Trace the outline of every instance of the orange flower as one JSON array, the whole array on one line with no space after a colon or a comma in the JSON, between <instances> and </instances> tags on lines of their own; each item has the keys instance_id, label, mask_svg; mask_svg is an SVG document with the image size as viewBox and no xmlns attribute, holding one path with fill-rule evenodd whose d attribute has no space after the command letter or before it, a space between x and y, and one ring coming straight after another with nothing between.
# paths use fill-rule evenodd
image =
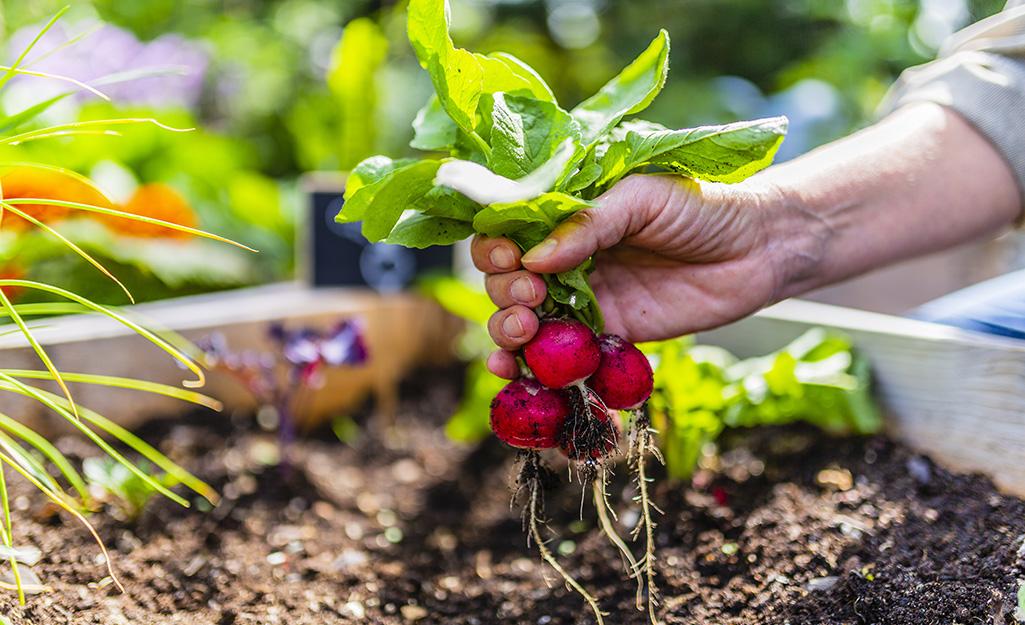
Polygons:
<instances>
[{"instance_id":1,"label":"orange flower","mask_svg":"<svg viewBox=\"0 0 1025 625\"><path fill-rule=\"evenodd\" d=\"M19 279L24 277L24 272L20 267L13 265L6 265L0 268L0 280L9 279ZM12 301L16 300L22 291L22 287L12 286L0 286L0 292L2 292Z\"/></svg>"},{"instance_id":2,"label":"orange flower","mask_svg":"<svg viewBox=\"0 0 1025 625\"><path fill-rule=\"evenodd\" d=\"M129 201L118 209L135 215L148 217L192 228L197 226L195 215L183 196L173 188L163 183L147 183L139 186ZM191 234L163 226L111 215L102 215L102 220L112 231L126 236L151 237L190 238Z\"/></svg>"},{"instance_id":3,"label":"orange flower","mask_svg":"<svg viewBox=\"0 0 1025 625\"><path fill-rule=\"evenodd\" d=\"M113 208L113 202L87 178L71 171L59 168L35 164L9 164L0 168L0 197L6 201L18 199L37 199L56 200L89 205L104 208ZM13 207L46 224L68 217L76 208L43 204L12 204ZM5 209L0 217L0 227L7 230L22 231L34 227L32 223Z\"/></svg>"}]
</instances>

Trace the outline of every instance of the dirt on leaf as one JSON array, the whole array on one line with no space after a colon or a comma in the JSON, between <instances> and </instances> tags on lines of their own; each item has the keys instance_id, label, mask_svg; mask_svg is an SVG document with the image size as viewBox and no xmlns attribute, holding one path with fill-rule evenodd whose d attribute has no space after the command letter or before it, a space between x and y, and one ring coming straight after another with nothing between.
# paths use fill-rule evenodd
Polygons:
<instances>
[{"instance_id":1,"label":"dirt on leaf","mask_svg":"<svg viewBox=\"0 0 1025 625\"><path fill-rule=\"evenodd\" d=\"M107 546L123 593L111 582L100 548L82 525L18 481L10 478L15 546L35 545L43 558L30 569L49 590L29 595L23 607L11 590L0 596L0 612L11 624L363 624L482 625L490 623L577 625L595 623L594 615L527 543L518 509L510 506L517 459L515 451L491 438L473 447L448 441L441 427L458 400L458 371L425 374L429 382L406 387L395 427L382 433L369 409L356 417L364 426L354 443L343 444L328 430L312 433L281 451L275 434L261 431L248 415L193 413L150 423L137 433L216 488L224 499L215 507L195 505L187 509L158 497L135 523L102 512L89 517ZM800 425L729 431L689 484L669 484L654 464L653 500L663 512L656 517L658 616L667 624L1013 624L1025 573L1025 501L999 493L985 477L950 474L923 456L885 438L839 438ZM549 458L562 483L546 495L550 547L567 570L597 598L610 624L641 625L649 620L635 605L636 587L615 547L597 530L594 509L557 454ZM621 463L607 490L622 535L627 536L638 517L633 487ZM76 438L58 442L72 459L98 454Z\"/></svg>"}]
</instances>

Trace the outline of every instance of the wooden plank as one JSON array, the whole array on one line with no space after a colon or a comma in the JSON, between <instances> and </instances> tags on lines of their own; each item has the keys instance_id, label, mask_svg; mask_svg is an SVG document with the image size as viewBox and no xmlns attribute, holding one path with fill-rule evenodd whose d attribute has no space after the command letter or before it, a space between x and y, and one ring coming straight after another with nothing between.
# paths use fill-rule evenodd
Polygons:
<instances>
[{"instance_id":1,"label":"wooden plank","mask_svg":"<svg viewBox=\"0 0 1025 625\"><path fill-rule=\"evenodd\" d=\"M296 282L184 298L126 308L132 315L155 327L170 328L193 342L216 332L222 333L232 351L274 349L267 333L270 322L283 322L288 327L327 328L343 318L357 318L364 324L370 360L363 366L326 370L323 386L313 396L305 416L310 425L339 412L353 409L373 394L379 411L386 420L395 409L397 386L402 377L418 365L444 362L452 358L451 343L461 324L432 301L410 294L379 294L367 289L310 289ZM172 357L119 323L102 316L77 315L48 320L35 333L59 370L132 377L178 386L193 375L179 367ZM182 401L146 393L88 385L69 385L76 401L129 428L156 416L174 415L189 407ZM47 432L65 431L68 424L43 406L11 393L1 394L0 411ZM211 372L201 391L223 402L227 413L237 410L252 411L255 402L246 389L225 373ZM6 369L42 369L42 364L21 335L0 327L0 361Z\"/></svg>"},{"instance_id":2,"label":"wooden plank","mask_svg":"<svg viewBox=\"0 0 1025 625\"><path fill-rule=\"evenodd\" d=\"M698 336L699 342L719 345L743 358L773 352L811 327L821 327L848 334L856 348L872 362L878 399L887 416L888 432L951 470L986 473L1001 489L1025 497L1025 342L904 318L792 299L767 309L747 319Z\"/></svg>"}]
</instances>

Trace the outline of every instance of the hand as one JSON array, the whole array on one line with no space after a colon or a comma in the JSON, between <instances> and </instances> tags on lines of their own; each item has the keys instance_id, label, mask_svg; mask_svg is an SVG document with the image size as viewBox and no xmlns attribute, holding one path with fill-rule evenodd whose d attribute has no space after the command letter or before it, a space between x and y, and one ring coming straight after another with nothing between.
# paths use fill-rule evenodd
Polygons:
<instances>
[{"instance_id":1,"label":"hand","mask_svg":"<svg viewBox=\"0 0 1025 625\"><path fill-rule=\"evenodd\" d=\"M485 285L490 298L501 308L489 320L489 333L502 350L514 350L533 338L539 323L532 309L544 301L547 289L539 274L571 270L593 255L597 264L590 280L605 316L606 330L634 342L671 338L732 322L782 298L783 290L811 260L808 249L814 249L815 216L783 203L773 187L750 182L733 185L705 184L673 175L645 175L626 178L599 198L599 206L574 213L543 242L523 255L509 239L480 237L473 240L472 255L475 265L486 274ZM487 365L494 374L512 379L518 372L512 351L500 351L493 353Z\"/></svg>"}]
</instances>

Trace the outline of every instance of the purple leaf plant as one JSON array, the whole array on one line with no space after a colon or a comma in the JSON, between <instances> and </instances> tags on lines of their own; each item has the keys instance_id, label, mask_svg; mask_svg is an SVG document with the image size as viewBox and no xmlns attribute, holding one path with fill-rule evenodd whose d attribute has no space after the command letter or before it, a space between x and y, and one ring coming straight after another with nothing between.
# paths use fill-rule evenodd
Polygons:
<instances>
[{"instance_id":1,"label":"purple leaf plant","mask_svg":"<svg viewBox=\"0 0 1025 625\"><path fill-rule=\"evenodd\" d=\"M272 408L277 413L280 442L283 448L295 439L297 422L312 392L323 385L325 369L361 365L367 361L368 357L363 325L359 320L340 320L325 332L308 327L289 329L280 323L272 323L268 329L268 335L275 347L274 351L251 349L236 351L230 349L223 333L213 333L196 344L204 353L204 363L209 369L229 374L246 387L260 405Z\"/></svg>"}]
</instances>

